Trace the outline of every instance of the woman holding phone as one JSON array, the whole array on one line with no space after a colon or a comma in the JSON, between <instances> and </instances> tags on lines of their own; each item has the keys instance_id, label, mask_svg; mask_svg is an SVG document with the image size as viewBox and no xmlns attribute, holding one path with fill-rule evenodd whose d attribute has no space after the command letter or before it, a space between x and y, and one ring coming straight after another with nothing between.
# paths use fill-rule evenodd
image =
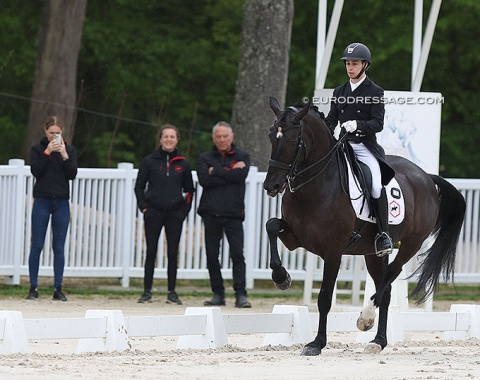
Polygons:
<instances>
[{"instance_id":1,"label":"woman holding phone","mask_svg":"<svg viewBox=\"0 0 480 380\"><path fill-rule=\"evenodd\" d=\"M66 301L66 298L62 291L63 275L65 261L64 250L65 242L70 219L70 208L69 199L70 195L69 180L73 180L77 174L77 159L74 147L66 143L62 138L63 124L56 116L51 116L46 120L44 129L45 135L40 142L31 148L30 157L31 171L36 180L33 191L34 200L31 218L31 247L29 258L30 289L27 299L38 299L38 276L41 252L44 246L46 232L51 216L52 222L52 239L54 279L54 285L53 300Z\"/></svg>"}]
</instances>

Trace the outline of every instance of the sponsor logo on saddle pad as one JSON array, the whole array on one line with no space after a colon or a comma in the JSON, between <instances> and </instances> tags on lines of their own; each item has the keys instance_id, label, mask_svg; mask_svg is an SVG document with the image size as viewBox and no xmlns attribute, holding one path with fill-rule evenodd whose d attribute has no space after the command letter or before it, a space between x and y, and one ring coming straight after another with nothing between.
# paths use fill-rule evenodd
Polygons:
<instances>
[{"instance_id":1,"label":"sponsor logo on saddle pad","mask_svg":"<svg viewBox=\"0 0 480 380\"><path fill-rule=\"evenodd\" d=\"M389 207L389 225L395 225L399 224L403 221L405 214L405 206L403 194L397 181L394 177L385 188ZM357 217L362 220L375 223L377 219L369 217L370 211L367 202L364 202L364 197L362 192L354 178L349 164L348 166L349 184L350 198Z\"/></svg>"}]
</instances>

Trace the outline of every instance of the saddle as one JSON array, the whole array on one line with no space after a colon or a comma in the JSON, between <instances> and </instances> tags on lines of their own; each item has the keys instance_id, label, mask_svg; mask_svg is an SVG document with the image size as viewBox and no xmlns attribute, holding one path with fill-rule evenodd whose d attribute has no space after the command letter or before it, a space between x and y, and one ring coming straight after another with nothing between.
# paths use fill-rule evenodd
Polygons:
<instances>
[{"instance_id":1,"label":"saddle","mask_svg":"<svg viewBox=\"0 0 480 380\"><path fill-rule=\"evenodd\" d=\"M372 175L369 167L361 161L357 159L350 144L344 142L342 149L343 153L338 161L340 164L339 170L343 189L346 190L346 194L350 195L349 185L348 164L352 170L354 179L358 188L363 196L363 203L362 210L365 202L368 202L368 208L373 211L373 200L371 196L370 190L372 186ZM371 211L369 217L372 217Z\"/></svg>"},{"instance_id":2,"label":"saddle","mask_svg":"<svg viewBox=\"0 0 480 380\"><path fill-rule=\"evenodd\" d=\"M369 167L357 159L349 143L344 142L339 152L338 161L341 185L343 190L350 198L358 219L355 224L355 228L345 249L353 245L361 238L361 234L367 223L375 223L376 216L373 213L373 198L371 195L372 175ZM405 207L403 195L397 180L393 178L386 187L387 197L389 212L389 224L392 225L402 223L404 216L404 209Z\"/></svg>"}]
</instances>

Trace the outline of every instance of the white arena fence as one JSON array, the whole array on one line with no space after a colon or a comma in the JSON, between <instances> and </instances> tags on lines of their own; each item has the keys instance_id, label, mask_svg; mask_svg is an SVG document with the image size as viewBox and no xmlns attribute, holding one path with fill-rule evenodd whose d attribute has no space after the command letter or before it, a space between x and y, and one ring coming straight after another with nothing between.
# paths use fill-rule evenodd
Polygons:
<instances>
[{"instance_id":1,"label":"white arena fence","mask_svg":"<svg viewBox=\"0 0 480 380\"><path fill-rule=\"evenodd\" d=\"M309 313L307 306L275 305L271 313L223 314L220 307L187 307L184 315L136 316L125 317L121 310L87 310L84 318L56 318L24 319L22 313L17 311L0 311L0 355L20 353L30 353L29 341L48 340L55 340L74 339L78 340L75 353L79 354L95 352L121 352L131 348L130 337L177 337L176 349L213 349L223 347L229 344L229 337L233 335L263 334L263 346L305 344L313 340L318 328L318 313ZM390 310L387 337L389 344L409 340L408 333L422 331L443 332L443 340L463 340L471 338L480 338L480 305L453 304L449 312L401 312L397 310ZM367 343L375 337L376 327L369 332L358 332L356 325L358 311L353 312L331 312L328 316L328 332L357 332L356 342Z\"/></svg>"},{"instance_id":2,"label":"white arena fence","mask_svg":"<svg viewBox=\"0 0 480 380\"><path fill-rule=\"evenodd\" d=\"M137 210L134 188L137 171L131 163L120 163L116 169L79 168L77 177L71 184L71 219L66 244L65 277L119 278L123 287L128 287L132 278L143 278L145 247L143 228L143 215ZM34 179L23 160L11 159L8 165L0 165L0 276L5 277L5 283L20 284L20 276L28 276L28 258L30 247L32 196ZM265 173L252 166L247 180L245 232L245 253L247 268L247 287L252 290L255 280L270 279L268 239L265 229L266 220L274 216L280 216L281 197L269 198L263 189ZM467 211L457 252L455 279L457 283L480 284L480 246L479 239L480 179L447 179L461 191L467 202ZM208 279L204 249L202 221L196 211L203 187L197 186L191 211L184 225L179 252L178 279ZM306 281L307 251L303 249L289 251L279 242L279 248L282 260L293 280ZM350 282L354 280L354 273L363 272L361 277L365 279L364 266L356 264L353 256L344 256L338 280ZM41 258L39 276L49 277L53 275L53 255L50 242L50 228ZM162 231L155 273L155 279L167 279L165 238ZM228 242L224 238L221 254L224 279L232 279L231 265L228 257ZM307 280L322 281L323 261L315 259L312 273ZM414 258L405 268L407 274L411 274L419 262ZM193 181L197 183L196 172Z\"/></svg>"}]
</instances>

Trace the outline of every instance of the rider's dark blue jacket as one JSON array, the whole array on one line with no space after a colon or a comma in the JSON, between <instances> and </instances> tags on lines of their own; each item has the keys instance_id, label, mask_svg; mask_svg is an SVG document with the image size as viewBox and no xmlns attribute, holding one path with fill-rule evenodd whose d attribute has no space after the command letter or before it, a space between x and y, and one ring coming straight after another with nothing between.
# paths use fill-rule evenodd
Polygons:
<instances>
[{"instance_id":1,"label":"rider's dark blue jacket","mask_svg":"<svg viewBox=\"0 0 480 380\"><path fill-rule=\"evenodd\" d=\"M334 89L329 112L326 118L326 122L332 133L339 122L341 126L346 121L353 120L357 120L357 130L348 136L348 140L357 143L363 143L367 148L379 161L382 174L382 185L386 185L393 177L395 172L386 161L384 149L377 143L376 134L383 130L385 112L384 97L384 90L367 77L352 93L350 83L348 82ZM342 128L340 134L340 138L347 132Z\"/></svg>"}]
</instances>

